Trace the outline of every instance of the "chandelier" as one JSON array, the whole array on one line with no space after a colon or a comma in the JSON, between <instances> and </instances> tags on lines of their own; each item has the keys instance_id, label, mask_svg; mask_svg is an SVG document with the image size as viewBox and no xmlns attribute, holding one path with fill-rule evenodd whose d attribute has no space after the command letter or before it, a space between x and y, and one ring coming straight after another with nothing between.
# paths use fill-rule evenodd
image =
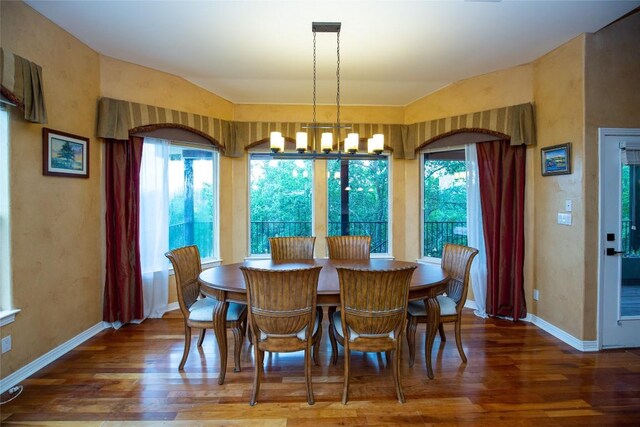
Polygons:
<instances>
[{"instance_id":1,"label":"chandelier","mask_svg":"<svg viewBox=\"0 0 640 427\"><path fill-rule=\"evenodd\" d=\"M296 153L284 153L284 146L285 139L280 132L270 132L270 149L274 158L310 158L339 159L343 158L374 159L384 151L384 134L374 134L367 142L367 153L358 153L360 142L359 133L349 132L340 148L341 130L351 130L350 126L340 125L340 36L341 22L312 22L313 40L313 124L301 128L313 130L313 150L308 151L308 132L296 132ZM337 45L337 61L336 76L337 80L336 103L336 125L318 125L316 119L316 93L317 77L316 54L316 35L318 33L336 33ZM316 137L318 132L321 132L320 143L320 152L315 150L318 138ZM337 138L337 151L333 151L333 142L334 130Z\"/></svg>"}]
</instances>

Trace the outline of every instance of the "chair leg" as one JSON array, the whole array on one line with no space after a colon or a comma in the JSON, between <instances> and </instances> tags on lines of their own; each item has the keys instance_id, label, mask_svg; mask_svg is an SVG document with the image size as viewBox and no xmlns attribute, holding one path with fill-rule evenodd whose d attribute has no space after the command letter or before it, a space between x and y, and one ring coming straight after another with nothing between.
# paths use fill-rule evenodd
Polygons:
<instances>
[{"instance_id":1,"label":"chair leg","mask_svg":"<svg viewBox=\"0 0 640 427\"><path fill-rule=\"evenodd\" d=\"M392 368L393 376L396 387L396 391L399 403L405 403L405 399L402 388L400 380L400 360L401 356L400 353L400 349L398 344L392 354Z\"/></svg>"},{"instance_id":2,"label":"chair leg","mask_svg":"<svg viewBox=\"0 0 640 427\"><path fill-rule=\"evenodd\" d=\"M199 337L197 344L198 347L201 347L203 343L205 337L206 331L206 329L202 328L204 329L201 329Z\"/></svg>"},{"instance_id":3,"label":"chair leg","mask_svg":"<svg viewBox=\"0 0 640 427\"><path fill-rule=\"evenodd\" d=\"M322 338L323 332L322 327L322 323L320 322L317 329L316 336L313 337L313 360L316 366L319 366L319 355L320 343Z\"/></svg>"},{"instance_id":4,"label":"chair leg","mask_svg":"<svg viewBox=\"0 0 640 427\"><path fill-rule=\"evenodd\" d=\"M342 404L346 405L348 400L348 392L350 372L350 359L351 353L348 348L348 344L345 338L344 357L344 380L343 391Z\"/></svg>"},{"instance_id":5,"label":"chair leg","mask_svg":"<svg viewBox=\"0 0 640 427\"><path fill-rule=\"evenodd\" d=\"M417 324L417 318L413 316L410 316L407 322L407 326L406 331L407 339L409 350L409 366L412 367L415 361L415 339Z\"/></svg>"},{"instance_id":6,"label":"chair leg","mask_svg":"<svg viewBox=\"0 0 640 427\"><path fill-rule=\"evenodd\" d=\"M232 329L234 337L234 372L241 372L241 365L240 361L243 338L242 324L236 324Z\"/></svg>"},{"instance_id":7,"label":"chair leg","mask_svg":"<svg viewBox=\"0 0 640 427\"><path fill-rule=\"evenodd\" d=\"M247 336L247 330L248 318L245 316L241 324L242 331L242 335L243 337ZM249 341L251 341L251 337L249 335Z\"/></svg>"},{"instance_id":8,"label":"chair leg","mask_svg":"<svg viewBox=\"0 0 640 427\"><path fill-rule=\"evenodd\" d=\"M254 346L254 379L252 397L251 395L250 405L253 406L256 404L257 398L259 392L260 384L263 368L263 352L258 349L257 342Z\"/></svg>"},{"instance_id":9,"label":"chair leg","mask_svg":"<svg viewBox=\"0 0 640 427\"><path fill-rule=\"evenodd\" d=\"M186 362L190 350L191 338L191 328L185 324L185 339L183 355L178 369L181 371L184 370L184 366Z\"/></svg>"},{"instance_id":10,"label":"chair leg","mask_svg":"<svg viewBox=\"0 0 640 427\"><path fill-rule=\"evenodd\" d=\"M463 362L467 364L467 358L464 352L461 340L461 320L459 316L455 323L455 332L456 344L460 355ZM442 324L439 325L442 326Z\"/></svg>"},{"instance_id":11,"label":"chair leg","mask_svg":"<svg viewBox=\"0 0 640 427\"><path fill-rule=\"evenodd\" d=\"M330 322L329 331L329 335L331 344L332 352L331 360L333 365L336 365L338 357L337 341L335 335L335 327L333 319L333 314L336 310L336 307L331 306L328 310L329 324Z\"/></svg>"},{"instance_id":12,"label":"chair leg","mask_svg":"<svg viewBox=\"0 0 640 427\"><path fill-rule=\"evenodd\" d=\"M308 345L305 351L305 378L307 390L307 399L309 405L314 405L315 402L313 392L312 385L311 362L311 346Z\"/></svg>"},{"instance_id":13,"label":"chair leg","mask_svg":"<svg viewBox=\"0 0 640 427\"><path fill-rule=\"evenodd\" d=\"M439 334L442 342L446 342L446 336L444 330L443 323L440 323L438 329L439 327Z\"/></svg>"}]
</instances>

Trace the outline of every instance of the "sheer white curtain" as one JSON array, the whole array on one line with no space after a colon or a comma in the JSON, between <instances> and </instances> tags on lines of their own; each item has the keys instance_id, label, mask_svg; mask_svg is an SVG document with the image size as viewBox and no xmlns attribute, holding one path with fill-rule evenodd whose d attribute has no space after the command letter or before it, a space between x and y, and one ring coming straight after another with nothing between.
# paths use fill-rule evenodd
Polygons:
<instances>
[{"instance_id":1,"label":"sheer white curtain","mask_svg":"<svg viewBox=\"0 0 640 427\"><path fill-rule=\"evenodd\" d=\"M169 141L152 138L145 138L144 143L140 174L140 237L141 265L143 285L144 311L145 317L157 318L162 316L166 311L168 303L168 274L169 260L163 255L169 250L169 202L168 179Z\"/></svg>"},{"instance_id":2,"label":"sheer white curtain","mask_svg":"<svg viewBox=\"0 0 640 427\"><path fill-rule=\"evenodd\" d=\"M478 254L474 259L471 270L471 282L476 308L474 312L477 316L485 318L488 317L486 311L487 276L485 243L483 231L478 165L477 157L476 144L467 144L465 147L465 153L467 173L467 231L468 245L479 250Z\"/></svg>"}]
</instances>

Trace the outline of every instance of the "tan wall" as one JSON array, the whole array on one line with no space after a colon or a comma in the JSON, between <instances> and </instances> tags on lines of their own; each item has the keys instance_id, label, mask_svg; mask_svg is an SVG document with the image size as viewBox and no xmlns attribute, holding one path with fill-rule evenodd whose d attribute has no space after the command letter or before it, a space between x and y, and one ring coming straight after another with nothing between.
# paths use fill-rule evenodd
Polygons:
<instances>
[{"instance_id":1,"label":"tan wall","mask_svg":"<svg viewBox=\"0 0 640 427\"><path fill-rule=\"evenodd\" d=\"M584 313L585 339L595 339L597 328L597 311L599 220L598 212L599 202L598 198L599 178L597 173L599 157L598 128L640 128L640 14L635 14L592 35L587 36L585 77L586 97L584 163L584 170L590 172L584 174L585 226L585 244L584 261L585 267L584 300Z\"/></svg>"},{"instance_id":2,"label":"tan wall","mask_svg":"<svg viewBox=\"0 0 640 427\"><path fill-rule=\"evenodd\" d=\"M101 149L95 136L96 104L99 94L99 55L21 2L1 1L0 37L3 47L42 66L49 128L90 138L90 179L49 177L42 175L42 125L25 122L16 108L10 108L11 248L12 252L13 306L22 309L14 323L1 329L2 336L12 335L12 350L2 355L0 374L4 377L100 322L102 317L101 289L100 182Z\"/></svg>"},{"instance_id":3,"label":"tan wall","mask_svg":"<svg viewBox=\"0 0 640 427\"><path fill-rule=\"evenodd\" d=\"M533 69L531 65L527 64L498 71L457 82L412 103L406 106L405 112L404 123L408 124L435 119L448 117L471 112L483 111L495 108L531 102L533 98L532 87Z\"/></svg>"},{"instance_id":4,"label":"tan wall","mask_svg":"<svg viewBox=\"0 0 640 427\"><path fill-rule=\"evenodd\" d=\"M535 286L540 292L540 299L530 310L541 318L580 339L585 339L583 316L585 276L584 271L585 235L584 170L584 141L583 137L584 117L584 57L585 35L578 37L534 62L534 92L539 148L567 142L572 142L572 173L568 175L545 177L537 169L533 175L535 190ZM557 225L557 212L563 211L567 198L573 201L572 227ZM534 164L540 165L540 149L534 151L535 155Z\"/></svg>"},{"instance_id":5,"label":"tan wall","mask_svg":"<svg viewBox=\"0 0 640 427\"><path fill-rule=\"evenodd\" d=\"M181 78L159 71L100 55L100 84L101 96L125 100L167 108L229 120L233 119L233 104L222 98Z\"/></svg>"},{"instance_id":6,"label":"tan wall","mask_svg":"<svg viewBox=\"0 0 640 427\"><path fill-rule=\"evenodd\" d=\"M309 105L271 105L239 104L235 107L235 121L279 121L310 122L313 118L313 108ZM400 107L352 106L341 106L340 121L346 123L352 122L369 123L402 124L404 119L404 108ZM316 118L318 122L336 122L336 106L317 105Z\"/></svg>"}]
</instances>

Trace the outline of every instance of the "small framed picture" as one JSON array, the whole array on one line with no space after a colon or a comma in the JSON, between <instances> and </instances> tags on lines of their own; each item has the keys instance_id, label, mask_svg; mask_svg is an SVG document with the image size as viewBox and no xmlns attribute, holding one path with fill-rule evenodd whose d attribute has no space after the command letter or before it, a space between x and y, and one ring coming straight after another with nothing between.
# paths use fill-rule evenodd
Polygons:
<instances>
[{"instance_id":1,"label":"small framed picture","mask_svg":"<svg viewBox=\"0 0 640 427\"><path fill-rule=\"evenodd\" d=\"M43 175L83 178L89 178L89 139L79 136L46 128L43 128Z\"/></svg>"},{"instance_id":2,"label":"small framed picture","mask_svg":"<svg viewBox=\"0 0 640 427\"><path fill-rule=\"evenodd\" d=\"M541 154L542 176L548 176L566 174L571 174L571 143L565 143L563 144L547 147L541 149Z\"/></svg>"}]
</instances>

